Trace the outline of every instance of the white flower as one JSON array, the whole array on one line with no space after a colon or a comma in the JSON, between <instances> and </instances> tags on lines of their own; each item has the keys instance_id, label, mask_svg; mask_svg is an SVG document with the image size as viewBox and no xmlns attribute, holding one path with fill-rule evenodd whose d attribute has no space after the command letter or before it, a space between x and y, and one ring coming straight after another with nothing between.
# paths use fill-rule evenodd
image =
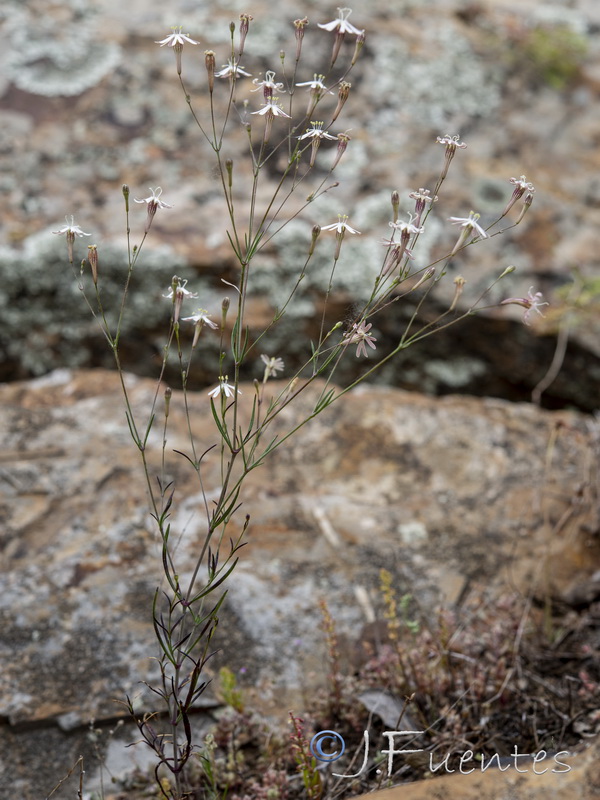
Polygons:
<instances>
[{"instance_id":1,"label":"white flower","mask_svg":"<svg viewBox=\"0 0 600 800\"><path fill-rule=\"evenodd\" d=\"M323 81L325 76L320 74L315 73L312 81L297 83L296 86L309 86L309 91L313 90L317 90L321 93L326 92L330 94L334 94L333 92L328 90Z\"/></svg>"},{"instance_id":2,"label":"white flower","mask_svg":"<svg viewBox=\"0 0 600 800\"><path fill-rule=\"evenodd\" d=\"M267 71L265 75L265 80L261 81L257 79L253 79L253 84L255 84L256 88L250 91L257 91L261 88L268 90L272 95L273 91L285 92L283 83L275 82L274 80L276 72L272 71Z\"/></svg>"},{"instance_id":3,"label":"white flower","mask_svg":"<svg viewBox=\"0 0 600 800\"><path fill-rule=\"evenodd\" d=\"M348 216L346 215L339 215L338 222L326 226L322 226L321 229L322 231L329 230L335 230L338 234L342 234L347 231L353 234L360 234L360 232L354 229L347 224Z\"/></svg>"},{"instance_id":4,"label":"white flower","mask_svg":"<svg viewBox=\"0 0 600 800\"><path fill-rule=\"evenodd\" d=\"M134 198L134 201L138 203L147 203L149 207L153 206L155 211L157 207L158 208L172 208L173 206L165 203L165 202L159 199L162 193L162 187L158 187L155 189L150 188L151 196L143 199L138 199Z\"/></svg>"},{"instance_id":5,"label":"white flower","mask_svg":"<svg viewBox=\"0 0 600 800\"><path fill-rule=\"evenodd\" d=\"M523 316L523 322L527 325L531 324L529 318L531 311L536 311L540 316L544 316L540 310L540 307L550 304L547 302L542 302L543 293L539 292L533 293L533 286L530 286L527 297L521 298L511 298L501 301L500 305L509 304L517 304L525 308L526 310Z\"/></svg>"},{"instance_id":6,"label":"white flower","mask_svg":"<svg viewBox=\"0 0 600 800\"><path fill-rule=\"evenodd\" d=\"M175 276L167 294L162 296L167 299L171 300L180 298L182 299L197 298L198 294L190 291L186 289L187 279L182 279L176 277Z\"/></svg>"},{"instance_id":7,"label":"white flower","mask_svg":"<svg viewBox=\"0 0 600 800\"><path fill-rule=\"evenodd\" d=\"M191 321L195 324L201 326L206 325L212 329L216 329L218 327L216 323L211 320L207 313L204 309L197 309L197 312L195 314L185 318L180 318L184 321ZM192 294L188 292L188 297Z\"/></svg>"},{"instance_id":8,"label":"white flower","mask_svg":"<svg viewBox=\"0 0 600 800\"><path fill-rule=\"evenodd\" d=\"M339 138L330 134L322 130L324 122L317 122L311 121L311 125L314 127L309 128L304 134L298 137L301 140L307 138L316 138L323 139L336 140Z\"/></svg>"},{"instance_id":9,"label":"white flower","mask_svg":"<svg viewBox=\"0 0 600 800\"><path fill-rule=\"evenodd\" d=\"M164 39L159 41L156 41L161 47L166 45L169 46L174 47L178 45L183 46L184 42L187 42L194 45L200 44L192 39L186 34L181 34L182 26L177 27L172 27L173 32Z\"/></svg>"},{"instance_id":10,"label":"white flower","mask_svg":"<svg viewBox=\"0 0 600 800\"><path fill-rule=\"evenodd\" d=\"M93 234L83 232L79 226L75 225L74 220L74 216L71 216L71 222L69 225L68 216L65 216L66 226L57 231L51 232L54 234L67 234L67 236L76 237L90 236Z\"/></svg>"},{"instance_id":11,"label":"white flower","mask_svg":"<svg viewBox=\"0 0 600 800\"><path fill-rule=\"evenodd\" d=\"M147 218L145 228L145 233L148 233L154 217L158 208L172 208L172 206L159 199L162 192L162 188L158 186L156 190L149 188L152 194L148 198L142 199L133 198L136 203L147 203Z\"/></svg>"},{"instance_id":12,"label":"white flower","mask_svg":"<svg viewBox=\"0 0 600 800\"><path fill-rule=\"evenodd\" d=\"M488 238L488 234L486 232L478 222L480 215L471 211L468 218L462 218L452 217L448 219L455 225L459 225L466 231L468 236L473 231L483 238Z\"/></svg>"},{"instance_id":13,"label":"white flower","mask_svg":"<svg viewBox=\"0 0 600 800\"><path fill-rule=\"evenodd\" d=\"M208 395L216 399L220 394L224 394L226 398L233 397L235 392L235 386L231 384L227 383L227 376L219 378L219 385L215 388L208 392ZM238 390L237 390L238 394L242 393Z\"/></svg>"},{"instance_id":14,"label":"white flower","mask_svg":"<svg viewBox=\"0 0 600 800\"><path fill-rule=\"evenodd\" d=\"M290 118L290 116L277 104L278 97L272 97L265 104L262 109L250 113L255 114L264 115L270 112L274 116L280 116Z\"/></svg>"},{"instance_id":15,"label":"white flower","mask_svg":"<svg viewBox=\"0 0 600 800\"><path fill-rule=\"evenodd\" d=\"M260 357L263 362L264 362L265 366L264 381L271 376L276 376L277 372L284 370L284 363L282 359L277 357L270 357L264 354L263 353Z\"/></svg>"},{"instance_id":16,"label":"white flower","mask_svg":"<svg viewBox=\"0 0 600 800\"><path fill-rule=\"evenodd\" d=\"M422 233L424 229L423 227L419 227L413 224L413 219L416 219L413 215L409 213L409 222L398 221L400 222L390 222L389 226L395 230L399 230L403 236L409 236L414 234L418 234Z\"/></svg>"},{"instance_id":17,"label":"white flower","mask_svg":"<svg viewBox=\"0 0 600 800\"><path fill-rule=\"evenodd\" d=\"M347 21L348 16L352 13L351 8L338 8L338 18L331 22L324 24L319 24L318 26L328 31L332 31L336 30L340 34L351 33L349 34L359 35L364 32L357 28Z\"/></svg>"},{"instance_id":18,"label":"white flower","mask_svg":"<svg viewBox=\"0 0 600 800\"><path fill-rule=\"evenodd\" d=\"M223 65L223 68L219 72L215 73L215 77L229 77L234 76L238 77L242 76L251 77L251 73L246 72L243 68L239 66L237 62L233 59L229 59L227 65Z\"/></svg>"}]
</instances>

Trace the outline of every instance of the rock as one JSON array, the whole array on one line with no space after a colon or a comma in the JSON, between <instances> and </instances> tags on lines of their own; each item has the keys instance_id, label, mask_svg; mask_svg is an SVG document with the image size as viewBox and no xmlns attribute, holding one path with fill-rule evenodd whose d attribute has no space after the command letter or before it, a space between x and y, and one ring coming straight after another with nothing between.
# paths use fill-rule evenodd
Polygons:
<instances>
[{"instance_id":1,"label":"rock","mask_svg":"<svg viewBox=\"0 0 600 800\"><path fill-rule=\"evenodd\" d=\"M252 303L272 311L306 251L312 226L346 212L364 235L347 249L339 300L344 310L361 299L381 259L380 237L388 231L390 190L400 191L403 216L414 208L408 192L433 181L444 158L435 136L460 131L470 146L458 156L419 243L416 263L420 266L447 253L456 232L447 219L477 209L486 225L494 220L511 193L510 178L524 173L537 187L533 208L520 226L467 251L448 266L469 280L461 302L464 309L511 263L519 268L490 292L489 301L524 295L533 284L552 301L539 369L542 375L552 359L557 329L568 310L556 292L571 280L570 269L578 267L595 298L593 279L598 267L596 219L598 158L598 47L593 34L599 22L597 6L589 0L575 0L567 10L538 1L465 4L434 1L424 4L404 0L401 14L390 13L389 2L373 2L352 16L368 33L342 124L353 137L339 167L340 187L306 208L257 266ZM53 253L36 254L35 232L56 230L65 215L73 213L102 249L125 229L120 184L129 182L133 196L145 196L147 185L161 185L175 209L155 220L150 241L174 248L207 301L218 308L225 278L234 270L225 231L214 223L226 213L209 146L196 127L177 82L172 51L156 44L178 14L200 46L185 46L184 74L197 114L207 120L209 111L202 51L214 47L218 65L228 59L231 9L217 4L206 7L180 0L170 5L168 15L138 0L124 5L116 0L83 4L70 0L36 3L7 3L3 9L7 82L0 103L9 128L0 141L0 212L5 223L0 259L0 299L8 340L0 376L6 380L36 375L60 366L97 366L78 318L53 330L40 324L28 349L9 347L30 327L39 294L64 292ZM597 300L589 299L573 318L563 382L549 406L573 405L591 411L590 391L574 392L583 374L598 379ZM511 375L519 364L515 359L502 382L492 378L506 360L497 348L498 326L481 324L449 362L466 394L479 382L485 393L511 398ZM300 12L287 0L275 6L256 1L243 64L256 76L279 66L279 49L295 47L291 22ZM332 242L321 242L294 319L279 329L279 342L289 341L291 327L310 324L328 275ZM330 50L329 34L316 28L323 15L311 9L304 80L325 69ZM227 153L234 160L236 189L246 185L250 169L245 160L246 132L232 123ZM15 273L34 274L42 268L43 293L32 279L25 288L24 321L12 314ZM418 388L444 392L444 382L413 367ZM488 313L494 320L521 320L522 309L512 306ZM451 280L431 293L446 310L454 288ZM157 286L147 283L138 289L147 309L155 303ZM135 208L130 219L135 238L143 228L144 210ZM561 90L551 85L556 68L573 76ZM491 366L484 374L476 342L486 343ZM318 164L329 164L334 143L323 143ZM587 51L558 47L566 36L583 44ZM278 175L263 174L265 195L276 187ZM252 105L258 102L248 80L239 90ZM138 334L153 345L156 332L149 323ZM387 380L399 385L404 375L398 369ZM517 399L526 399L532 388L526 381ZM215 94L223 102L226 82L219 82ZM306 194L290 205L295 214ZM79 36L69 34L76 19ZM547 37L534 46L539 30Z\"/></svg>"},{"instance_id":2,"label":"rock","mask_svg":"<svg viewBox=\"0 0 600 800\"><path fill-rule=\"evenodd\" d=\"M551 758L534 764L522 760L518 761L519 773L511 766L504 765L501 769L491 768L482 773L477 767L472 774L447 775L361 796L370 800L428 800L439 797L445 800L497 800L516 796L521 800L598 800L600 796L600 740L596 739L580 753L561 756L559 760L569 768L559 765ZM469 762L464 763L464 773L473 768Z\"/></svg>"},{"instance_id":3,"label":"rock","mask_svg":"<svg viewBox=\"0 0 600 800\"><path fill-rule=\"evenodd\" d=\"M541 598L569 599L569 587L596 581L600 560L594 503L597 489L586 472L597 439L591 420L575 412L546 412L529 405L454 396L438 400L382 387L367 386L354 390L248 477L241 514L249 513L252 523L217 632L222 662L245 675L239 680L264 713L274 715L303 704L300 694L324 684L324 646L316 603L324 596L342 636L354 640L377 602L380 568L392 569L399 594L411 592L424 610L455 600L479 586L535 589ZM148 514L144 479L123 412L117 375L108 371L62 371L30 382L1 385L0 509L3 519L2 546L0 734L8 743L0 761L0 783L9 780L20 797L40 797L73 766L74 741L85 741L89 719L115 724L124 694L134 695L141 710L152 708L150 696L138 681L156 679L151 611L153 593L162 580L156 535ZM176 483L171 535L180 536L181 575L189 574L202 534L201 496L184 460L173 451L189 449L180 395L173 392L166 470ZM52 743L70 731L69 746L32 792L30 771L15 781L11 765L23 762L34 729L51 732ZM191 415L200 451L215 440L205 391L190 396ZM156 391L154 382L125 375L134 409L147 415ZM289 430L315 399L301 394L296 408L288 407L277 420L277 431ZM203 482L210 500L220 485L218 459L207 459ZM159 428L150 437L148 456L152 474L160 468ZM251 385L242 387L244 403L252 401Z\"/></svg>"}]
</instances>

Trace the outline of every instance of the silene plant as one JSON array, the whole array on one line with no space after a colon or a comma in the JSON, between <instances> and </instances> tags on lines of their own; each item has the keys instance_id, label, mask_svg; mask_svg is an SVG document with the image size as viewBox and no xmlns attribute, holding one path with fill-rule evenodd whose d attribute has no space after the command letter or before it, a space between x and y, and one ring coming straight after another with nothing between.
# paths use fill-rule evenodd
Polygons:
<instances>
[{"instance_id":1,"label":"silene plant","mask_svg":"<svg viewBox=\"0 0 600 800\"><path fill-rule=\"evenodd\" d=\"M391 191L389 227L381 243L381 261L366 302L332 325L328 311L345 258L344 243L363 234L352 225L346 208L331 220L311 220L311 206L321 195L335 196L335 171L352 141L340 121L352 87L349 79L365 42L365 31L349 22L350 10L342 7L336 20L311 26L311 35L331 39L331 51L324 64L304 66L308 18L296 19L290 27L293 40L290 59L283 50L264 77L252 79L250 61L244 54L253 16L242 13L239 25L231 23L231 50L219 60L211 49L204 52L208 101L204 114L196 111L183 77L183 57L198 58L198 43L179 26L156 44L172 49L182 92L200 132L212 150L226 210L224 227L237 268L237 282L226 281L220 308L204 309L191 279L174 276L160 294L170 313L162 365L149 418L140 420L132 407L120 359L121 333L133 272L137 269L156 214L174 214L160 187L130 201L130 187L123 186L129 260L115 325L103 306L102 263L97 246L91 245L76 277L112 351L120 374L128 426L143 463L153 519L161 546L162 585L156 592L152 609L161 679L152 689L160 704L156 711L168 720L168 732L157 733L150 713L138 719L131 701L126 701L144 740L157 755L156 777L163 796L177 800L190 796L190 758L202 755L202 743L194 741L189 715L207 685L206 664L214 649L213 638L220 614L226 614L224 582L232 575L251 522L243 511L244 479L314 417L322 413L397 354L426 337L443 332L482 306L491 287L515 268L508 265L493 283L463 311L457 308L466 280L456 276L450 304L435 320L419 318L422 305L438 282L447 280L446 266L464 250L520 223L532 203L534 188L524 177L510 179L515 188L509 202L492 224L484 228L476 212L449 217L446 254L432 263L420 264L418 244L455 156L467 146L458 135L440 135L431 147L441 146L441 166L435 185L410 192L410 208L401 209L399 191ZM254 270L269 243L298 215L314 223L289 294L260 333L250 334L247 315ZM171 529L176 489L167 477L166 460L170 406L174 399L182 403L189 427L189 447L180 456L194 473L203 496L204 536L192 569L180 563L175 543L184 532ZM292 307L322 237L334 237L335 245L314 339L305 362L291 374L286 369L286 353L271 353L270 334ZM202 342L208 335L220 338L220 370L206 396L206 417L214 422L214 446L199 452L189 408L188 377L193 359L202 358ZM402 335L378 358L374 325L380 312L409 298L414 310ZM228 155L228 136L241 130L246 139L246 163L240 174L250 174L247 192L238 192L235 163ZM502 300L525 308L525 323L546 304L532 286L527 296ZM162 473L152 474L148 450L151 430L161 429ZM172 352L180 366L181 384L177 396L161 382ZM66 237L69 261L73 269L75 237L89 237L71 218L57 233ZM345 386L336 382L336 369L344 358L358 359L358 376ZM291 417L280 413L305 393L313 399L303 418L285 426ZM133 245L129 226L138 203L146 208L138 245ZM205 469L220 461L220 485L216 494L205 490ZM262 379L240 386L240 374L249 361Z\"/></svg>"}]
</instances>

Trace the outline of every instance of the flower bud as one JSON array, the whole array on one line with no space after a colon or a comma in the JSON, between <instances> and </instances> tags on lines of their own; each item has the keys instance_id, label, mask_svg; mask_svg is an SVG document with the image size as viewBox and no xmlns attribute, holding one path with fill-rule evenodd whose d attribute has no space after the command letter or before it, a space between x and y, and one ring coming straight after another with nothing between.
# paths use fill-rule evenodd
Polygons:
<instances>
[{"instance_id":1,"label":"flower bud","mask_svg":"<svg viewBox=\"0 0 600 800\"><path fill-rule=\"evenodd\" d=\"M215 64L215 53L211 50L206 50L205 53L205 64L208 76L208 80L209 90L212 95L214 88Z\"/></svg>"},{"instance_id":2,"label":"flower bud","mask_svg":"<svg viewBox=\"0 0 600 800\"><path fill-rule=\"evenodd\" d=\"M222 302L222 319L221 326L224 330L226 323L227 314L230 306L230 301L229 297L225 297Z\"/></svg>"},{"instance_id":3,"label":"flower bud","mask_svg":"<svg viewBox=\"0 0 600 800\"><path fill-rule=\"evenodd\" d=\"M123 184L122 187L122 192L124 197L125 203L126 212L128 213L129 211L129 201L130 189L128 184Z\"/></svg>"},{"instance_id":4,"label":"flower bud","mask_svg":"<svg viewBox=\"0 0 600 800\"><path fill-rule=\"evenodd\" d=\"M354 66L363 47L365 42L366 37L365 35L365 31L362 31L356 38L355 48L353 56L351 63L351 66Z\"/></svg>"},{"instance_id":5,"label":"flower bud","mask_svg":"<svg viewBox=\"0 0 600 800\"><path fill-rule=\"evenodd\" d=\"M531 206L533 201L533 193L529 192L525 197L523 202L523 206L516 222L517 226L520 223Z\"/></svg>"},{"instance_id":6,"label":"flower bud","mask_svg":"<svg viewBox=\"0 0 600 800\"><path fill-rule=\"evenodd\" d=\"M301 19L297 19L294 21L296 42L296 54L295 58L297 63L299 61L301 54L302 44L305 32L304 29L308 23L308 19L309 18L305 17Z\"/></svg>"},{"instance_id":7,"label":"flower bud","mask_svg":"<svg viewBox=\"0 0 600 800\"><path fill-rule=\"evenodd\" d=\"M319 225L314 225L312 229L312 236L311 243L308 256L310 257L313 255L315 248L317 240L321 232L321 229Z\"/></svg>"},{"instance_id":8,"label":"flower bud","mask_svg":"<svg viewBox=\"0 0 600 800\"><path fill-rule=\"evenodd\" d=\"M510 265L505 269L501 275L500 275L498 280L500 280L506 276L512 273L517 269L514 265Z\"/></svg>"},{"instance_id":9,"label":"flower bud","mask_svg":"<svg viewBox=\"0 0 600 800\"><path fill-rule=\"evenodd\" d=\"M391 201L393 210L393 221L395 224L398 220L399 212L399 203L400 205L399 193L397 190L393 190L391 197Z\"/></svg>"},{"instance_id":10,"label":"flower bud","mask_svg":"<svg viewBox=\"0 0 600 800\"><path fill-rule=\"evenodd\" d=\"M88 248L88 261L90 265L92 273L92 278L95 286L97 285L98 275L98 260L97 245L89 245Z\"/></svg>"},{"instance_id":11,"label":"flower bud","mask_svg":"<svg viewBox=\"0 0 600 800\"><path fill-rule=\"evenodd\" d=\"M430 267L425 270L422 276L412 288L411 291L413 291L420 287L424 283L428 280L434 275L436 271L435 267Z\"/></svg>"},{"instance_id":12,"label":"flower bud","mask_svg":"<svg viewBox=\"0 0 600 800\"><path fill-rule=\"evenodd\" d=\"M351 137L345 133L339 133L337 139L338 137L338 143L336 155L331 169L333 171L339 162L347 147L348 142Z\"/></svg>"},{"instance_id":13,"label":"flower bud","mask_svg":"<svg viewBox=\"0 0 600 800\"><path fill-rule=\"evenodd\" d=\"M453 299L449 310L453 311L457 303L457 302L463 291L466 280L461 276L457 276L454 280L455 287L455 291Z\"/></svg>"},{"instance_id":14,"label":"flower bud","mask_svg":"<svg viewBox=\"0 0 600 800\"><path fill-rule=\"evenodd\" d=\"M169 415L170 403L172 395L172 389L169 387L167 387L164 392L165 410L165 419L167 419Z\"/></svg>"},{"instance_id":15,"label":"flower bud","mask_svg":"<svg viewBox=\"0 0 600 800\"><path fill-rule=\"evenodd\" d=\"M243 12L240 16L240 36L239 57L243 54L245 43L246 38L249 28L249 22L253 19L252 15Z\"/></svg>"},{"instance_id":16,"label":"flower bud","mask_svg":"<svg viewBox=\"0 0 600 800\"><path fill-rule=\"evenodd\" d=\"M344 105L348 97L351 86L351 83L343 80L340 84L338 95L338 103L331 120L332 124L336 120Z\"/></svg>"},{"instance_id":17,"label":"flower bud","mask_svg":"<svg viewBox=\"0 0 600 800\"><path fill-rule=\"evenodd\" d=\"M231 190L232 186L232 176L233 162L230 158L226 160L225 164L228 176L228 185Z\"/></svg>"}]
</instances>

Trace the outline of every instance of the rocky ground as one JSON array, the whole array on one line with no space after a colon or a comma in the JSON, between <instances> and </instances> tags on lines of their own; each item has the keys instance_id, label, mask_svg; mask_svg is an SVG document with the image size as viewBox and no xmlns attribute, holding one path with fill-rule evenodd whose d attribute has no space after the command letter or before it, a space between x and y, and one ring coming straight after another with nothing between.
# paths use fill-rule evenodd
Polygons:
<instances>
[{"instance_id":1,"label":"rocky ground","mask_svg":"<svg viewBox=\"0 0 600 800\"><path fill-rule=\"evenodd\" d=\"M426 617L442 604L462 608L481 596L488 605L508 590L531 602L543 623L545 609L560 610L570 651L555 658L564 685L597 705L599 560L597 399L600 380L598 275L600 183L600 6L593 0L565 3L534 0L363 0L354 4L351 21L368 31L341 126L352 138L339 167L337 191L306 209L260 258L249 308L251 335L262 328L293 275L312 226L346 213L363 235L351 247L332 312L341 315L362 297L390 217L390 190L399 190L403 212L410 211L408 192L434 182L444 158L436 136L458 132L469 148L459 152L416 255L420 266L450 248L455 235L446 218L476 210L487 225L511 196L510 178L525 174L536 186L533 206L520 226L468 250L449 269L467 279L462 308L510 263L518 267L490 297L524 296L532 284L552 303L530 329L522 325L522 307L489 310L381 372L382 385L356 391L250 479L245 505L253 524L219 632L222 662L233 668L251 705L274 721L323 687L326 650L316 604L324 596L339 628L348 670L359 669L361 644L381 617L380 568L391 570L399 594L413 593ZM68 269L64 239L53 235L67 213L94 237L76 242L76 260L97 243L106 298L116 299L126 266L122 183L138 198L160 185L173 209L159 209L132 293L123 354L136 407L147 410L156 373L169 306L162 298L174 272L190 280L208 310L218 317L225 279L238 277L221 222L224 212L214 165L178 86L173 53L155 44L177 23L201 44L184 50L184 76L196 111L205 120L208 109L203 51L212 47L219 66L228 60L229 21L247 10L254 15L242 64L256 77L280 68L279 51L295 49L291 19L309 16L302 81L327 64L332 37L314 24L335 18L336 8L311 0L304 5L174 0L164 7L141 0L6 0L0 11L0 381L1 584L0 783L25 800L40 800L84 756L87 795L101 789L103 759L116 776L149 764L141 747L125 749L137 732L122 721L122 696L135 694L142 714L151 700L137 681L155 676L149 605L161 573L137 458L119 405L116 374L80 368L110 366L110 358ZM561 711L581 764L565 782L496 776L488 786L437 785L444 796L493 796L596 797L595 744L583 754L583 741L597 735L597 714ZM329 242L297 309L270 344L293 363L312 334L334 241ZM195 514L199 498L175 455L169 464L182 495L173 524L182 532L181 557L188 563L203 532ZM215 383L219 347L208 343L205 360L190 377L199 438L212 444L205 387ZM378 319L378 348L382 355L413 310L407 305ZM542 399L551 412L525 403L564 343L563 368ZM208 692L194 723L201 734L223 705L217 692ZM232 122L228 151L243 185L243 132ZM441 284L425 311L429 319L447 308L451 297ZM171 447L185 449L185 427L179 410L173 411ZM142 235L146 209L131 205L134 242ZM52 797L73 797L77 770ZM208 478L212 490L219 482L216 463ZM268 173L264 190L274 188L276 175Z\"/></svg>"},{"instance_id":2,"label":"rocky ground","mask_svg":"<svg viewBox=\"0 0 600 800\"><path fill-rule=\"evenodd\" d=\"M425 617L440 605L467 605L479 596L485 607L506 591L544 603L551 598L563 608L588 608L600 594L597 479L598 431L589 418L573 412L543 412L530 405L461 397L434 399L375 386L348 394L334 414L323 416L249 478L243 510L252 517L249 541L229 589L228 610L218 628L222 659L237 675L251 707L281 722L290 707L299 711L326 682L324 635L319 626L318 600L325 598L338 628L350 673L361 663L360 648L371 622L381 617L380 569L390 569L398 596L411 592ZM3 551L1 720L3 785L11 784L19 797L37 799L73 766L83 747L90 790L97 785L98 754L108 753L110 768L117 775L132 766L120 748L137 737L129 726L107 734L124 715L118 700L136 695L140 713L151 709L151 698L138 681L155 679L150 603L161 578L156 538L146 507L144 482L123 414L115 411L119 388L115 373L61 371L38 381L1 386ZM186 449L186 426L177 395L173 396L167 470L178 483L172 523L185 573L202 535L198 493L182 459L173 452ZM578 682L577 669L597 674L597 632L591 627L578 645L570 680ZM205 391L192 398L191 412L200 445L208 445L214 436ZM136 412L146 414L153 395L153 383L127 377ZM205 484L209 497L220 481L217 460L208 462ZM198 726L219 700L212 688L198 714ZM159 441L153 435L149 452L152 468L159 468ZM588 733L594 730L593 714L578 719ZM291 425L298 411L281 417L281 428ZM97 738L90 742L89 720L96 720ZM145 763L143 749L132 752ZM38 763L33 781L31 759Z\"/></svg>"}]
</instances>

